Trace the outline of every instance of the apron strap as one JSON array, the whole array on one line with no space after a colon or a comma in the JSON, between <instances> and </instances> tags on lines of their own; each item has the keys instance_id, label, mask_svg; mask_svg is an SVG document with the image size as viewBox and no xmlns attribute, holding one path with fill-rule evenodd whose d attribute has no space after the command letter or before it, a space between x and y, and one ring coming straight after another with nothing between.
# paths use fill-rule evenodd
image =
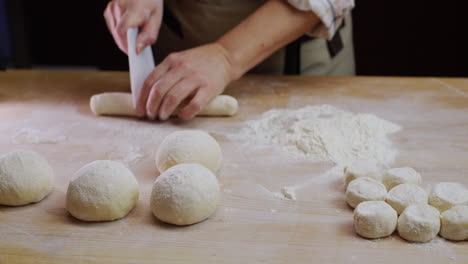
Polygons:
<instances>
[{"instance_id":1,"label":"apron strap","mask_svg":"<svg viewBox=\"0 0 468 264\"><path fill-rule=\"evenodd\" d=\"M285 50L285 54L284 75L299 75L301 70L300 67L301 52L300 51L301 45L303 42L315 39L315 38L304 35L294 41L286 46ZM344 19L342 24L331 40L327 40L327 48L331 58L334 58L344 47L340 32L345 25Z\"/></svg>"}]
</instances>

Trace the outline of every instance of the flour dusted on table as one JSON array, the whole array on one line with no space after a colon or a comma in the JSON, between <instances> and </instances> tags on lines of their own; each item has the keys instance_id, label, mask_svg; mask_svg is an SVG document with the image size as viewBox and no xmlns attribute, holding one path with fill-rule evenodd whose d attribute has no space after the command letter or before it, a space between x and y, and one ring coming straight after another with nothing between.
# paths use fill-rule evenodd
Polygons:
<instances>
[{"instance_id":1,"label":"flour dusted on table","mask_svg":"<svg viewBox=\"0 0 468 264\"><path fill-rule=\"evenodd\" d=\"M123 162L126 165L132 165L138 162L144 158L145 158L146 154L144 152L140 147L132 145L125 143L121 143L119 142L108 155L109 159Z\"/></svg>"},{"instance_id":2,"label":"flour dusted on table","mask_svg":"<svg viewBox=\"0 0 468 264\"><path fill-rule=\"evenodd\" d=\"M320 105L316 106L307 106L296 110L278 109L267 111L260 119L247 122L247 126L242 133L263 142L281 146L286 151L300 157L312 159L318 161L332 161L343 166L348 165L357 160L366 160L373 161L378 164L385 165L392 163L397 153L392 147L387 135L396 132L401 129L398 125L382 119L372 114L356 114L342 110L330 105Z\"/></svg>"},{"instance_id":3,"label":"flour dusted on table","mask_svg":"<svg viewBox=\"0 0 468 264\"><path fill-rule=\"evenodd\" d=\"M64 141L68 138L64 135L62 135L60 129L54 128L47 130L42 131L37 129L29 128L21 128L16 133L13 138L13 142L16 144L26 143L35 144L56 144L60 142Z\"/></svg>"}]
</instances>

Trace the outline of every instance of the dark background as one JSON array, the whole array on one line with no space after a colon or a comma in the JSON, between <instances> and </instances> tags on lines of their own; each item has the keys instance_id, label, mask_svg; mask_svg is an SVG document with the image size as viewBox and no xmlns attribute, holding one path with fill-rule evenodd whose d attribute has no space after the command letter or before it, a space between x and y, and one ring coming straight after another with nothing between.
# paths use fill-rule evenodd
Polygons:
<instances>
[{"instance_id":1,"label":"dark background","mask_svg":"<svg viewBox=\"0 0 468 264\"><path fill-rule=\"evenodd\" d=\"M468 1L401 0L381 1L362 0L356 2L356 7L353 12L356 61L358 75L415 76L468 76L468 15ZM25 68L46 66L95 68L103 70L127 70L127 57L118 50L106 28L102 14L108 0L52 1L15 0L0 0L0 17L2 1L6 4L6 8L12 49L9 61L10 67Z\"/></svg>"}]
</instances>

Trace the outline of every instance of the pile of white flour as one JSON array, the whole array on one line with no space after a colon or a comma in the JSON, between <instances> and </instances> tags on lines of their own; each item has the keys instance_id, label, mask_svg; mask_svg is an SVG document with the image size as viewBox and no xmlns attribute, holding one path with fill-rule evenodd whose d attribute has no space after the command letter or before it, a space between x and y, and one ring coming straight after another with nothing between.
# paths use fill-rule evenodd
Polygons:
<instances>
[{"instance_id":1,"label":"pile of white flour","mask_svg":"<svg viewBox=\"0 0 468 264\"><path fill-rule=\"evenodd\" d=\"M397 153L387 135L402 129L398 125L382 119L372 114L356 114L339 109L330 105L318 105L292 110L285 109L271 110L263 114L260 119L247 122L247 127L243 129L242 133L255 140L265 143L279 145L286 151L297 156L318 161L332 161L339 165L345 166L356 160L363 159L372 161L382 165L387 165L393 162Z\"/></svg>"}]
</instances>

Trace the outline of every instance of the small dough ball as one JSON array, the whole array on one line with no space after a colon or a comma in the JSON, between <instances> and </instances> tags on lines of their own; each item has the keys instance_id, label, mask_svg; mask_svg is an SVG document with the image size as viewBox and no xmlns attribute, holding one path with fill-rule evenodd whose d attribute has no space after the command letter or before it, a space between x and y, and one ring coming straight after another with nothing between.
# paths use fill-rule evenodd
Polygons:
<instances>
[{"instance_id":1,"label":"small dough ball","mask_svg":"<svg viewBox=\"0 0 468 264\"><path fill-rule=\"evenodd\" d=\"M408 167L404 167L400 168L395 168L387 170L384 174L382 180L382 182L386 187L388 191L392 189L394 187L400 184L404 184L406 183L420 185L422 180L421 179L421 175L416 171L412 168Z\"/></svg>"},{"instance_id":2,"label":"small dough ball","mask_svg":"<svg viewBox=\"0 0 468 264\"><path fill-rule=\"evenodd\" d=\"M366 201L386 201L387 191L383 184L373 179L362 177L364 178L359 178L355 180L351 181L347 188L346 193L346 200L349 205L354 208L360 203Z\"/></svg>"},{"instance_id":3,"label":"small dough ball","mask_svg":"<svg viewBox=\"0 0 468 264\"><path fill-rule=\"evenodd\" d=\"M442 182L435 185L429 197L429 204L437 208L441 212L447 210L456 205L468 205L468 190L462 185L458 183L450 182Z\"/></svg>"},{"instance_id":4,"label":"small dough ball","mask_svg":"<svg viewBox=\"0 0 468 264\"><path fill-rule=\"evenodd\" d=\"M139 187L136 179L132 172L124 165L119 162L107 160L96 160L84 166L75 173L68 187L66 199L66 207L70 214L76 218L86 221L110 221L122 218L130 212L138 199L139 193Z\"/></svg>"},{"instance_id":5,"label":"small dough ball","mask_svg":"<svg viewBox=\"0 0 468 264\"><path fill-rule=\"evenodd\" d=\"M17 206L38 202L48 195L52 189L53 179L53 171L46 159L36 152L30 151L15 151L0 157L0 205Z\"/></svg>"},{"instance_id":6,"label":"small dough ball","mask_svg":"<svg viewBox=\"0 0 468 264\"><path fill-rule=\"evenodd\" d=\"M428 204L428 195L424 189L417 185L413 184L401 184L389 190L387 197L387 203L393 207L397 212L399 216L402 213L406 207L412 204Z\"/></svg>"},{"instance_id":7,"label":"small dough ball","mask_svg":"<svg viewBox=\"0 0 468 264\"><path fill-rule=\"evenodd\" d=\"M396 211L390 206L386 203L382 201L366 201L359 204L354 211L354 228L357 234L363 237L372 239L385 237L391 235L395 231L398 217Z\"/></svg>"},{"instance_id":8,"label":"small dough ball","mask_svg":"<svg viewBox=\"0 0 468 264\"><path fill-rule=\"evenodd\" d=\"M362 160L354 163L344 169L345 177L345 188L347 188L348 184L355 179L363 177L370 178L377 180L380 180L381 176L381 174L380 170L376 164L368 161L362 161Z\"/></svg>"},{"instance_id":9,"label":"small dough ball","mask_svg":"<svg viewBox=\"0 0 468 264\"><path fill-rule=\"evenodd\" d=\"M188 225L200 222L206 219L213 214L217 207L220 195L220 188L216 176L209 170L199 164L181 164L173 167L162 173L156 180L153 186L150 203L153 214L160 220L167 223L178 225Z\"/></svg>"},{"instance_id":10,"label":"small dough ball","mask_svg":"<svg viewBox=\"0 0 468 264\"><path fill-rule=\"evenodd\" d=\"M397 229L400 236L404 239L408 241L415 242L426 242L430 241L439 233L440 227L440 215L439 211L435 208L429 205L425 204L414 204L407 207L400 216L398 220L398 224Z\"/></svg>"},{"instance_id":11,"label":"small dough ball","mask_svg":"<svg viewBox=\"0 0 468 264\"><path fill-rule=\"evenodd\" d=\"M447 239L458 241L464 240L468 240L468 206L464 205L459 205L451 208L451 209L444 211L441 215L441 229L439 235Z\"/></svg>"},{"instance_id":12,"label":"small dough ball","mask_svg":"<svg viewBox=\"0 0 468 264\"><path fill-rule=\"evenodd\" d=\"M185 163L197 163L202 165L214 172L218 170L221 164L221 157L222 159L221 149L217 141L207 133L199 130L183 130L174 132L167 136L160 145L156 154L156 165L161 174L162 173L174 165Z\"/></svg>"}]
</instances>

